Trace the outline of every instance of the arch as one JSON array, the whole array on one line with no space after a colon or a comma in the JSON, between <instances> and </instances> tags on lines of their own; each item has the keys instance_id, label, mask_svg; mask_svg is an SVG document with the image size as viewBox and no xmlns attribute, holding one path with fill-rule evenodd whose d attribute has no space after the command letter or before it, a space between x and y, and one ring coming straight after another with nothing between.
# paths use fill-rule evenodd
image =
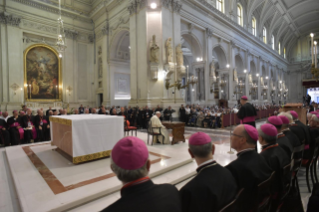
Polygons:
<instances>
[{"instance_id":1,"label":"arch","mask_svg":"<svg viewBox=\"0 0 319 212\"><path fill-rule=\"evenodd\" d=\"M227 61L226 57L225 52L219 44L218 47L217 45L214 49L213 47L213 55L216 59L217 57L218 63L220 68L226 68L227 62Z\"/></svg>"},{"instance_id":2,"label":"arch","mask_svg":"<svg viewBox=\"0 0 319 212\"><path fill-rule=\"evenodd\" d=\"M252 34L255 36L257 36L257 21L255 17L253 15L252 17L252 21L251 19L252 25Z\"/></svg>"},{"instance_id":3,"label":"arch","mask_svg":"<svg viewBox=\"0 0 319 212\"><path fill-rule=\"evenodd\" d=\"M252 60L250 63L250 75L251 73L253 77L254 74L255 76L257 71L256 67L255 62Z\"/></svg>"},{"instance_id":4,"label":"arch","mask_svg":"<svg viewBox=\"0 0 319 212\"><path fill-rule=\"evenodd\" d=\"M198 57L202 58L203 56L203 52L201 44L199 41L199 40L195 35L184 32L183 31L181 35L185 42L182 44L182 48L187 48L192 52L193 58L197 58Z\"/></svg>"},{"instance_id":5,"label":"arch","mask_svg":"<svg viewBox=\"0 0 319 212\"><path fill-rule=\"evenodd\" d=\"M129 31L127 30L121 30L114 34L114 35L110 43L110 59L112 60L116 60L120 59L129 60L129 56L130 51L129 50L130 42Z\"/></svg>"},{"instance_id":6,"label":"arch","mask_svg":"<svg viewBox=\"0 0 319 212\"><path fill-rule=\"evenodd\" d=\"M243 72L244 70L244 64L242 58L240 54L237 54L235 57L235 66L238 74L245 73Z\"/></svg>"}]
</instances>

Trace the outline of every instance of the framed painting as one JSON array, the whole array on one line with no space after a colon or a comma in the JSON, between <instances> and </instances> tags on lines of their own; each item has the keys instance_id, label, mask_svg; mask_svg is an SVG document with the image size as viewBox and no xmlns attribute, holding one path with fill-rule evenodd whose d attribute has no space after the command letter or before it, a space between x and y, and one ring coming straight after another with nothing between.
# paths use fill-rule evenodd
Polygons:
<instances>
[{"instance_id":1,"label":"framed painting","mask_svg":"<svg viewBox=\"0 0 319 212\"><path fill-rule=\"evenodd\" d=\"M27 48L24 53L24 89L25 97L26 101L45 102L49 102L62 101L62 86L61 63L61 58L59 58L58 53L55 49L50 46L43 44L36 44Z\"/></svg>"}]
</instances>

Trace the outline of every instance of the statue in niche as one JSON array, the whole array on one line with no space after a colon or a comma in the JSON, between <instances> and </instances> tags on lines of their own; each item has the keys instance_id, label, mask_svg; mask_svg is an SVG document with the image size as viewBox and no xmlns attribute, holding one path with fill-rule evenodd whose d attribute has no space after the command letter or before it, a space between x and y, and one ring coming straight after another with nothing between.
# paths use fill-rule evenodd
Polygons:
<instances>
[{"instance_id":1,"label":"statue in niche","mask_svg":"<svg viewBox=\"0 0 319 212\"><path fill-rule=\"evenodd\" d=\"M98 77L101 78L102 78L103 72L102 64L102 60L103 59L99 58L98 65Z\"/></svg>"},{"instance_id":2,"label":"statue in niche","mask_svg":"<svg viewBox=\"0 0 319 212\"><path fill-rule=\"evenodd\" d=\"M238 79L236 67L233 71L233 81L238 82Z\"/></svg>"},{"instance_id":3,"label":"statue in niche","mask_svg":"<svg viewBox=\"0 0 319 212\"><path fill-rule=\"evenodd\" d=\"M215 63L216 62L212 61L210 67L210 76L212 80L212 82L216 82L215 66Z\"/></svg>"},{"instance_id":4,"label":"statue in niche","mask_svg":"<svg viewBox=\"0 0 319 212\"><path fill-rule=\"evenodd\" d=\"M150 62L155 63L159 63L158 53L159 51L159 47L156 43L156 37L157 36L153 35L152 42L152 44L150 48Z\"/></svg>"},{"instance_id":5,"label":"statue in niche","mask_svg":"<svg viewBox=\"0 0 319 212\"><path fill-rule=\"evenodd\" d=\"M98 55L101 55L102 53L102 47L100 45L98 48Z\"/></svg>"},{"instance_id":6,"label":"statue in niche","mask_svg":"<svg viewBox=\"0 0 319 212\"><path fill-rule=\"evenodd\" d=\"M165 45L166 49L167 63L173 63L173 54L172 43L171 45L172 38L168 38L166 41Z\"/></svg>"},{"instance_id":7,"label":"statue in niche","mask_svg":"<svg viewBox=\"0 0 319 212\"><path fill-rule=\"evenodd\" d=\"M253 83L252 79L252 75L250 73L249 76L248 81L250 85Z\"/></svg>"},{"instance_id":8,"label":"statue in niche","mask_svg":"<svg viewBox=\"0 0 319 212\"><path fill-rule=\"evenodd\" d=\"M183 57L183 50L182 52L181 44L179 44L178 46L177 44L176 51L176 57L177 65L179 66L183 66L184 62Z\"/></svg>"}]
</instances>

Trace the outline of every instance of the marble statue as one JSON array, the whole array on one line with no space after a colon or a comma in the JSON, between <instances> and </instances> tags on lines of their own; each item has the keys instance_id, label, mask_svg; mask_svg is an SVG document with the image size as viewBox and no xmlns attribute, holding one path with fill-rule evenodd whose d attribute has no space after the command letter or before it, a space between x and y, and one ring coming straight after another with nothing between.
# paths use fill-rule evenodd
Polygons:
<instances>
[{"instance_id":1,"label":"marble statue","mask_svg":"<svg viewBox=\"0 0 319 212\"><path fill-rule=\"evenodd\" d=\"M167 63L173 63L173 54L172 43L171 45L172 38L168 38L166 41L165 45L166 49Z\"/></svg>"},{"instance_id":2,"label":"marble statue","mask_svg":"<svg viewBox=\"0 0 319 212\"><path fill-rule=\"evenodd\" d=\"M158 53L159 51L159 47L156 43L156 37L157 36L153 35L152 44L150 48L150 62L155 63L159 63Z\"/></svg>"},{"instance_id":3,"label":"marble statue","mask_svg":"<svg viewBox=\"0 0 319 212\"><path fill-rule=\"evenodd\" d=\"M252 79L252 75L250 74L249 73L249 77L248 81L250 85L253 83Z\"/></svg>"},{"instance_id":4,"label":"marble statue","mask_svg":"<svg viewBox=\"0 0 319 212\"><path fill-rule=\"evenodd\" d=\"M103 59L99 58L98 65L98 77L101 78L102 78L103 71L102 66L102 60Z\"/></svg>"},{"instance_id":5,"label":"marble statue","mask_svg":"<svg viewBox=\"0 0 319 212\"><path fill-rule=\"evenodd\" d=\"M176 51L176 57L177 65L179 66L183 66L184 62L183 57L183 50L182 52L181 44L179 44L178 46L177 44Z\"/></svg>"},{"instance_id":6,"label":"marble statue","mask_svg":"<svg viewBox=\"0 0 319 212\"><path fill-rule=\"evenodd\" d=\"M233 81L238 82L238 79L236 67L233 71Z\"/></svg>"},{"instance_id":7,"label":"marble statue","mask_svg":"<svg viewBox=\"0 0 319 212\"><path fill-rule=\"evenodd\" d=\"M215 63L216 62L212 61L210 67L210 76L212 80L212 82L216 82L215 66Z\"/></svg>"}]
</instances>

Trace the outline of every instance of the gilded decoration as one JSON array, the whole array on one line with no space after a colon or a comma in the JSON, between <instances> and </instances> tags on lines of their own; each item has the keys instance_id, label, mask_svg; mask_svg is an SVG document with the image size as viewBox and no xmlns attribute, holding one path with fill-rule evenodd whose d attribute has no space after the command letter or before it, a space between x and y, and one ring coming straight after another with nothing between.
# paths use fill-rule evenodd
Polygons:
<instances>
[{"instance_id":1,"label":"gilded decoration","mask_svg":"<svg viewBox=\"0 0 319 212\"><path fill-rule=\"evenodd\" d=\"M75 157L73 157L73 163L76 164L77 164L90 161L95 160L102 158L109 157L111 154L111 150L107 150L107 151L98 152L98 153L91 154Z\"/></svg>"},{"instance_id":2,"label":"gilded decoration","mask_svg":"<svg viewBox=\"0 0 319 212\"><path fill-rule=\"evenodd\" d=\"M63 125L72 126L72 120L64 119L57 117L52 117L52 116L49 118L50 122L58 123Z\"/></svg>"},{"instance_id":3,"label":"gilded decoration","mask_svg":"<svg viewBox=\"0 0 319 212\"><path fill-rule=\"evenodd\" d=\"M61 58L59 58L58 53L53 47L43 44L36 44L27 48L24 53L24 89L25 97L26 101L41 102L51 102L62 101L62 85L61 62Z\"/></svg>"}]
</instances>

